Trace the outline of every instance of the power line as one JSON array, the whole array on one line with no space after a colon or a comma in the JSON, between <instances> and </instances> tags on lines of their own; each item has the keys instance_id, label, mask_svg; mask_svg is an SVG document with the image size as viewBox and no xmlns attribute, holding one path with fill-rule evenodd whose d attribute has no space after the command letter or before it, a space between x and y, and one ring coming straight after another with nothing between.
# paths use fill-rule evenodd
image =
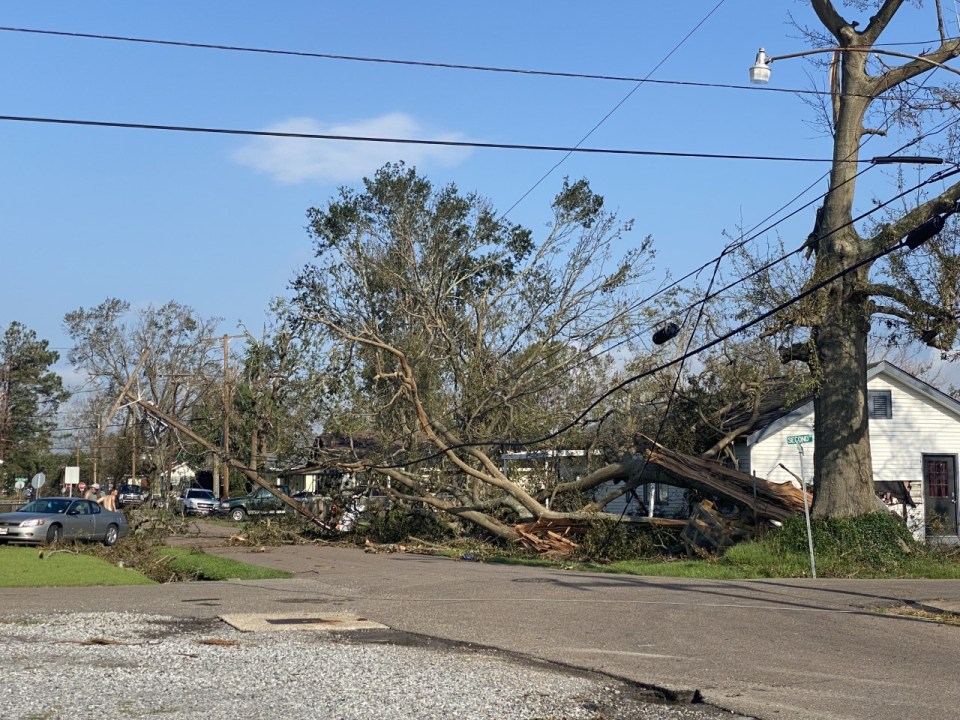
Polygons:
<instances>
[{"instance_id":1,"label":"power line","mask_svg":"<svg viewBox=\"0 0 960 720\"><path fill-rule=\"evenodd\" d=\"M675 54L704 23L724 4L725 0L721 0L648 72L645 78L641 80L610 110L577 142L575 148L578 148L622 106L668 59ZM574 151L571 149L550 168L499 217L502 219L507 216L560 166L567 160Z\"/></svg>"},{"instance_id":2,"label":"power line","mask_svg":"<svg viewBox=\"0 0 960 720\"><path fill-rule=\"evenodd\" d=\"M382 464L368 465L365 469L396 469L442 457L448 452L465 448L499 445L533 445L545 442L559 436L580 422L602 401L631 384L679 364L757 325L790 306L802 300L848 274L892 252L905 247L905 240L901 239L897 243L872 254L809 287L791 298L743 323L735 328L686 352L678 357L625 379L603 393L574 418L556 430L539 438L517 441L480 441L455 444L432 454L397 464Z\"/></svg>"},{"instance_id":3,"label":"power line","mask_svg":"<svg viewBox=\"0 0 960 720\"><path fill-rule=\"evenodd\" d=\"M554 152L707 159L818 163L832 163L830 158L822 158L662 151L602 148L594 148L444 140L382 137L240 129L211 127L155 124L11 115L0 115L0 121L94 127L114 128L243 136L398 144ZM871 161L859 160L850 162L867 163Z\"/></svg>"},{"instance_id":4,"label":"power line","mask_svg":"<svg viewBox=\"0 0 960 720\"><path fill-rule=\"evenodd\" d=\"M632 305L631 310L644 305L722 259L724 255L743 246L775 228L782 223L826 197L827 193L823 193L762 229L757 229L762 225L790 206L829 174L829 172L818 178L790 200L751 228L748 232L749 236L726 248L719 256L704 263L682 277ZM947 128L960 122L960 118L944 121L935 127L902 145L891 154L895 155L916 144L924 139L941 132ZM737 281L726 286L713 295L716 296L797 254L803 248L801 247L767 264ZM882 207L927 184L941 180L954 172L950 171L948 174L938 173L903 193L863 214L852 222L863 219ZM650 331L653 326L649 326L631 334L610 348L606 352L617 348ZM697 305L695 301L660 322L677 317L689 311ZM853 182L873 167L872 165L865 168L844 183ZM862 143L856 152L861 151L876 135L870 134ZM911 98L920 92L930 76L929 74L914 92ZM893 112L887 114L884 125L889 125L893 118Z\"/></svg>"},{"instance_id":5,"label":"power line","mask_svg":"<svg viewBox=\"0 0 960 720\"><path fill-rule=\"evenodd\" d=\"M161 46L224 51L254 54L305 58L442 69L561 78L656 84L688 87L745 90L751 91L829 95L828 91L796 90L763 86L669 80L657 80L628 76L503 67L351 55L197 42L52 30L20 27L0 26L0 31L14 33L82 39L89 39Z\"/></svg>"},{"instance_id":6,"label":"power line","mask_svg":"<svg viewBox=\"0 0 960 720\"><path fill-rule=\"evenodd\" d=\"M267 55L391 65L548 77L567 79L579 79L651 84L683 87L829 96L829 91L772 87L750 84L746 85L646 78L609 74L556 71L537 69L479 65L340 54L187 41L53 30L48 29L0 26L2 32L80 39L88 39L139 44ZM875 47L911 46L939 43L939 39L927 41L888 43L876 43Z\"/></svg>"}]
</instances>

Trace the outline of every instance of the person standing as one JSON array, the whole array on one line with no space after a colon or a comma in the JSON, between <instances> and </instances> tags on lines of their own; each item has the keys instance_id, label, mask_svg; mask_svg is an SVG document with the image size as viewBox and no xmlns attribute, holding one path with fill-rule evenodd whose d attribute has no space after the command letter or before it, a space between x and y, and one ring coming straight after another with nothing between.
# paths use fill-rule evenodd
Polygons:
<instances>
[{"instance_id":1,"label":"person standing","mask_svg":"<svg viewBox=\"0 0 960 720\"><path fill-rule=\"evenodd\" d=\"M99 493L99 484L94 483L84 492L83 499L97 501Z\"/></svg>"},{"instance_id":2,"label":"person standing","mask_svg":"<svg viewBox=\"0 0 960 720\"><path fill-rule=\"evenodd\" d=\"M117 503L118 489L113 487L106 495L96 500L105 510L112 511L117 511Z\"/></svg>"}]
</instances>

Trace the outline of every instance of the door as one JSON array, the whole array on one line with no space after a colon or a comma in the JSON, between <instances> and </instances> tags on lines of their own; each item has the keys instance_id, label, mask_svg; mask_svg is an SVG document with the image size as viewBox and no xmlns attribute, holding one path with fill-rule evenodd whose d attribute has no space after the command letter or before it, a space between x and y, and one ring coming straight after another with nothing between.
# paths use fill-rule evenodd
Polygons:
<instances>
[{"instance_id":1,"label":"door","mask_svg":"<svg viewBox=\"0 0 960 720\"><path fill-rule=\"evenodd\" d=\"M94 536L95 528L95 519L93 513L93 508L97 504L87 500L78 499L74 501L67 511L64 526L63 538L67 540L80 539L88 539Z\"/></svg>"},{"instance_id":2,"label":"door","mask_svg":"<svg viewBox=\"0 0 960 720\"><path fill-rule=\"evenodd\" d=\"M948 455L924 455L923 460L923 471L925 510L925 519L928 535L956 535L958 531L956 457Z\"/></svg>"}]
</instances>

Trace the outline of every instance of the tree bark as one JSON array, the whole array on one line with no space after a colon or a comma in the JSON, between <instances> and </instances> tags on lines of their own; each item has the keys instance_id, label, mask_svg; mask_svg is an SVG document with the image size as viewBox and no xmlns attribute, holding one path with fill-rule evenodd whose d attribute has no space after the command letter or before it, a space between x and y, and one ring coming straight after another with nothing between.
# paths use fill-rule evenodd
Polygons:
<instances>
[{"instance_id":1,"label":"tree bark","mask_svg":"<svg viewBox=\"0 0 960 720\"><path fill-rule=\"evenodd\" d=\"M876 510L867 414L866 359L867 336L870 324L868 302L849 287L852 282L838 282L831 290L825 321L814 333L814 342L822 375L820 390L814 400L816 443L814 448L815 494L813 513L815 517L838 517L868 514Z\"/></svg>"},{"instance_id":2,"label":"tree bark","mask_svg":"<svg viewBox=\"0 0 960 720\"><path fill-rule=\"evenodd\" d=\"M857 516L875 512L870 442L867 422L866 355L872 307L865 290L869 282L869 263L827 285L819 295L812 335L815 354L811 368L820 381L814 401L816 442L814 450L815 490L814 517ZM841 56L841 94L835 130L830 187L824 203L820 238L816 245L816 262L813 282L846 270L871 254L871 244L860 237L853 223L852 215L860 140L872 82L866 71L867 54L863 52L842 52ZM855 29L837 15L830 3L813 2L814 8L841 46L866 44L874 38L856 37ZM883 28L870 23L872 32ZM887 3L886 12L897 3Z\"/></svg>"}]
</instances>

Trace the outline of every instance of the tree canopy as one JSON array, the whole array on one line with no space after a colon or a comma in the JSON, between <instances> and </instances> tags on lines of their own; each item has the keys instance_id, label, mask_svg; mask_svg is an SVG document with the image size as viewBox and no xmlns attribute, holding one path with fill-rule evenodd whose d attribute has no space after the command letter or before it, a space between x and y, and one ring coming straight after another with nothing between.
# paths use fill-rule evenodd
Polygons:
<instances>
[{"instance_id":1,"label":"tree canopy","mask_svg":"<svg viewBox=\"0 0 960 720\"><path fill-rule=\"evenodd\" d=\"M20 476L29 478L41 469L42 462L51 445L51 432L56 426L56 415L60 405L70 396L63 386L61 377L50 368L59 358L59 353L48 348L48 341L38 339L35 332L18 322L11 322L4 333L0 345L0 458L3 462L3 473L9 479Z\"/></svg>"},{"instance_id":2,"label":"tree canopy","mask_svg":"<svg viewBox=\"0 0 960 720\"><path fill-rule=\"evenodd\" d=\"M324 427L348 436L373 433L377 440L377 454L354 455L352 467L388 477L397 496L416 499L504 533L494 511L507 509L519 518L550 514L536 490L507 479L498 456L504 448L533 447L537 439L549 439L549 447L588 445L591 425L603 415L603 403L586 416L583 411L606 389L618 347L648 315L636 300L653 254L649 237L618 255L632 224L620 222L585 181L565 181L552 206L552 220L543 237L498 216L488 201L475 194L463 194L453 185L437 188L413 170L400 164L384 166L359 192L346 188L325 207L308 211L316 258L293 280L293 306L299 328L325 360L329 382Z\"/></svg>"}]
</instances>

